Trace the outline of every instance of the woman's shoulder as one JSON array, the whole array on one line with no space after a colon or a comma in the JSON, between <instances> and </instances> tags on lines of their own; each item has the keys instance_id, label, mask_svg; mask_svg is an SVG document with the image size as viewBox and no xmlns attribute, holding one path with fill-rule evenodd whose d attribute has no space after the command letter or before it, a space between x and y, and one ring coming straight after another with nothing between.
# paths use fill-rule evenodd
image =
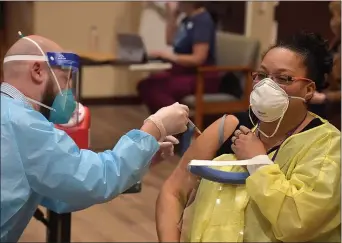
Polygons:
<instances>
[{"instance_id":1,"label":"woman's shoulder","mask_svg":"<svg viewBox=\"0 0 342 243\"><path fill-rule=\"evenodd\" d=\"M247 111L248 112L244 112L234 113L234 115L230 115L226 117L224 123L221 122L222 126L224 124L223 128L220 130L224 130L223 135L224 133L224 138L218 150L216 155L219 156L223 154L230 154L234 152L230 149L232 144L231 139L235 130L240 126L244 126L250 129L254 128L253 127L253 124L250 119L249 112ZM251 117L254 121L255 119L254 114L251 113ZM234 126L232 126L232 120L234 120ZM222 119L224 119L224 118L225 117L221 118ZM229 119L227 118L230 117Z\"/></svg>"},{"instance_id":2,"label":"woman's shoulder","mask_svg":"<svg viewBox=\"0 0 342 243\"><path fill-rule=\"evenodd\" d=\"M323 131L321 135L322 136L324 136L328 134L331 138L336 138L340 139L341 133L341 131L328 121L324 121L323 124L323 126L321 126L320 130Z\"/></svg>"},{"instance_id":3,"label":"woman's shoulder","mask_svg":"<svg viewBox=\"0 0 342 243\"><path fill-rule=\"evenodd\" d=\"M191 19L192 21L196 23L196 22L200 23L204 24L203 23L215 25L215 23L213 19L211 14L206 10L198 14L193 16Z\"/></svg>"},{"instance_id":4,"label":"woman's shoulder","mask_svg":"<svg viewBox=\"0 0 342 243\"><path fill-rule=\"evenodd\" d=\"M289 138L288 142L294 144L299 149L314 149L316 154L320 151L326 151L323 153L334 153L338 152L339 157L340 155L340 138L341 140L340 132L337 128L326 120L319 117L317 117L309 123L301 132L294 135Z\"/></svg>"},{"instance_id":5,"label":"woman's shoulder","mask_svg":"<svg viewBox=\"0 0 342 243\"><path fill-rule=\"evenodd\" d=\"M320 136L325 136L329 134L329 135L334 136L340 136L341 133L339 129L337 128L331 123L327 120L314 113L310 112L310 115L313 116L314 119L310 122L304 130L305 131L310 130L310 132L315 133L317 132L315 131L319 131Z\"/></svg>"},{"instance_id":6,"label":"woman's shoulder","mask_svg":"<svg viewBox=\"0 0 342 243\"><path fill-rule=\"evenodd\" d=\"M214 122L207 128L206 128L204 132L206 133L210 133L209 132L213 135L215 134L217 137L217 139L220 135L220 129L223 125L225 127L225 131L231 130L236 128L236 127L239 123L239 122L238 118L234 115L228 114L230 115L225 115L221 117Z\"/></svg>"}]
</instances>

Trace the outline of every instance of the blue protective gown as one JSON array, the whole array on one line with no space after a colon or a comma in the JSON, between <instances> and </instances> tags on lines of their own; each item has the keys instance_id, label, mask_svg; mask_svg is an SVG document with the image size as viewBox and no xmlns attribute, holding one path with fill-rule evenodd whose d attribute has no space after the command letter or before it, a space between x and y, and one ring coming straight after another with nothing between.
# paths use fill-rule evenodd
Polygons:
<instances>
[{"instance_id":1,"label":"blue protective gown","mask_svg":"<svg viewBox=\"0 0 342 243\"><path fill-rule=\"evenodd\" d=\"M139 130L132 130L122 137L113 149L98 153L87 150L79 149L72 139L64 132L55 128L53 124L47 121L43 115L35 110L28 104L20 100L1 95L1 242L17 242L38 206L41 205L58 213L69 212L84 209L92 205L109 201L139 181L148 170L151 159L158 150L159 145L155 138L150 135Z\"/></svg>"}]
</instances>

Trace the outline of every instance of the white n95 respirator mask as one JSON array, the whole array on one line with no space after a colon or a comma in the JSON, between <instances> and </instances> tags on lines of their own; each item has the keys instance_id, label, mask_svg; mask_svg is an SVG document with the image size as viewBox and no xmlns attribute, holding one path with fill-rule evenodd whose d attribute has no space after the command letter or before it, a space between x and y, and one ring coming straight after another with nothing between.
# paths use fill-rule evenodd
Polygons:
<instances>
[{"instance_id":1,"label":"white n95 respirator mask","mask_svg":"<svg viewBox=\"0 0 342 243\"><path fill-rule=\"evenodd\" d=\"M265 136L269 138L275 135L284 116L288 108L289 104L289 99L292 98L303 100L305 103L306 101L304 98L300 97L289 96L276 82L269 78L265 78L259 82L254 86L252 91L250 95L250 108L258 119L263 122L273 122L279 119L278 123L274 132L270 135L266 134L258 128L259 132ZM253 121L250 115L250 119L253 125L254 125Z\"/></svg>"}]
</instances>

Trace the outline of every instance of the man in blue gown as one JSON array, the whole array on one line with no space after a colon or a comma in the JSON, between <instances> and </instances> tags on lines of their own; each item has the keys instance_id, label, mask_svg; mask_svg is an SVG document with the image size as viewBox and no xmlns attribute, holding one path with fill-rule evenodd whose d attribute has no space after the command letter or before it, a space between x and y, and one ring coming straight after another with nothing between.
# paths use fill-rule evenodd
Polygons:
<instances>
[{"instance_id":1,"label":"man in blue gown","mask_svg":"<svg viewBox=\"0 0 342 243\"><path fill-rule=\"evenodd\" d=\"M148 170L151 160L167 136L184 132L187 128L189 108L178 103L162 108L153 115L146 119L140 130L133 130L122 136L114 148L100 153L96 153L89 150L79 149L73 140L64 132L55 128L54 124L66 124L75 110L76 104L71 87L77 82L77 76L79 59L76 54L64 52L62 48L51 40L38 36L21 37L8 51L4 60L4 81L1 86L1 242L17 242L38 206L42 205L58 213L69 212L84 209L95 204L106 202L112 199L140 180Z\"/></svg>"}]
</instances>

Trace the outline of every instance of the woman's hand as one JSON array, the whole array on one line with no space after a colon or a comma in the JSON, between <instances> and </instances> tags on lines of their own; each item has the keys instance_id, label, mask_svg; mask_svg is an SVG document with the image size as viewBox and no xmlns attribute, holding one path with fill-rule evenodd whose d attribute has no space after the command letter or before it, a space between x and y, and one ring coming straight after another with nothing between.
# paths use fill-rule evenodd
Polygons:
<instances>
[{"instance_id":1,"label":"woman's hand","mask_svg":"<svg viewBox=\"0 0 342 243\"><path fill-rule=\"evenodd\" d=\"M173 62L176 62L177 56L172 52L164 50L158 50L156 51L152 51L148 53L149 56L155 58L159 58Z\"/></svg>"},{"instance_id":2,"label":"woman's hand","mask_svg":"<svg viewBox=\"0 0 342 243\"><path fill-rule=\"evenodd\" d=\"M179 3L176 1L172 1L170 2L166 2L165 5L167 13L173 16L173 17L177 17L179 14L180 13L179 8Z\"/></svg>"},{"instance_id":3,"label":"woman's hand","mask_svg":"<svg viewBox=\"0 0 342 243\"><path fill-rule=\"evenodd\" d=\"M315 91L313 97L311 98L309 102L312 104L323 104L326 100L327 96L326 98L326 94L317 92L318 91Z\"/></svg>"},{"instance_id":4,"label":"woman's hand","mask_svg":"<svg viewBox=\"0 0 342 243\"><path fill-rule=\"evenodd\" d=\"M158 152L155 155L152 160L151 165L154 165L170 157L174 156L174 145L179 144L179 140L176 138L172 136L166 136L165 140L163 142L159 142L160 148Z\"/></svg>"},{"instance_id":5,"label":"woman's hand","mask_svg":"<svg viewBox=\"0 0 342 243\"><path fill-rule=\"evenodd\" d=\"M251 130L244 126L240 126L234 133L234 135L231 139L233 143L231 147L235 154L238 160L241 160L250 159L256 156L261 155L266 155L266 150L262 142L261 141Z\"/></svg>"}]
</instances>

